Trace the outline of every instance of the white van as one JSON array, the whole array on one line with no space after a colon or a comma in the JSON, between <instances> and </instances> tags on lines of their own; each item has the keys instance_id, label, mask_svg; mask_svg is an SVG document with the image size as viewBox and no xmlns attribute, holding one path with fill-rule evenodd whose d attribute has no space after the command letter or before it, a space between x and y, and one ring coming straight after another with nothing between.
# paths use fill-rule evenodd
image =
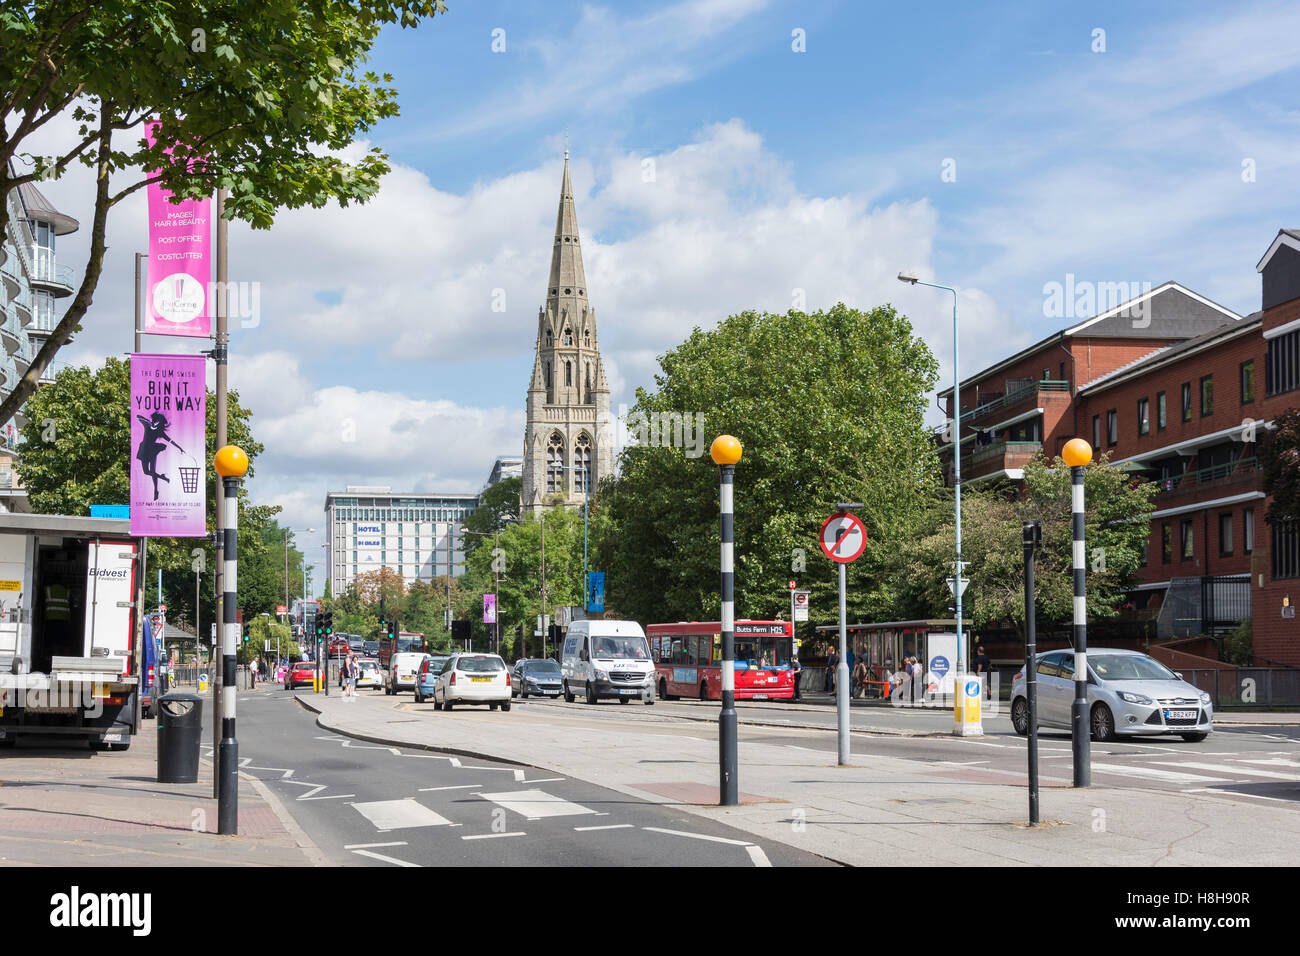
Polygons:
<instances>
[{"instance_id":1,"label":"white van","mask_svg":"<svg viewBox=\"0 0 1300 956\"><path fill-rule=\"evenodd\" d=\"M393 653L390 658L388 671L386 675L385 690L389 696L405 690L414 690L420 665L424 658L428 656L424 651L418 652L401 652Z\"/></svg>"},{"instance_id":2,"label":"white van","mask_svg":"<svg viewBox=\"0 0 1300 956\"><path fill-rule=\"evenodd\" d=\"M641 699L647 704L654 704L655 669L649 653L648 643L640 625L633 621L581 620L569 624L562 647L561 660L563 691L566 702L573 702L578 691L584 692L588 704L594 704L601 698L616 698L622 703L630 699Z\"/></svg>"}]
</instances>

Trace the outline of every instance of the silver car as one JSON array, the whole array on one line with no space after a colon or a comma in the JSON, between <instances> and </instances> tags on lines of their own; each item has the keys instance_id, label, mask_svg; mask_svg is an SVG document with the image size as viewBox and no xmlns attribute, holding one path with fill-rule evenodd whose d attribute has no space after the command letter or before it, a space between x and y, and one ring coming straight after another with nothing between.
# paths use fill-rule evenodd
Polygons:
<instances>
[{"instance_id":1,"label":"silver car","mask_svg":"<svg viewBox=\"0 0 1300 956\"><path fill-rule=\"evenodd\" d=\"M1148 655L1125 649L1100 648L1088 651L1088 696L1091 739L1105 742L1120 736L1176 734L1191 742L1203 741L1212 730L1213 712L1210 695L1195 687ZM1071 713L1074 696L1074 653L1071 649L1044 652L1036 656L1038 726L1071 730ZM1023 666L1013 679L1011 694L1011 719L1017 734L1028 735L1029 717Z\"/></svg>"}]
</instances>

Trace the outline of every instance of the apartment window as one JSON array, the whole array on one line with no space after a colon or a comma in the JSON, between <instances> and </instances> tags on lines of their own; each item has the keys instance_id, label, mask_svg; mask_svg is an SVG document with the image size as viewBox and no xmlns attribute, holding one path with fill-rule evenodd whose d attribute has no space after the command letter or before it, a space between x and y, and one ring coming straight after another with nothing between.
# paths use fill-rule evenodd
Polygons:
<instances>
[{"instance_id":1,"label":"apartment window","mask_svg":"<svg viewBox=\"0 0 1300 956\"><path fill-rule=\"evenodd\" d=\"M1193 532L1194 524L1192 520L1188 519L1183 519L1180 525L1180 536L1181 548L1180 552L1182 560L1192 560L1194 557L1194 543Z\"/></svg>"},{"instance_id":2,"label":"apartment window","mask_svg":"<svg viewBox=\"0 0 1300 956\"><path fill-rule=\"evenodd\" d=\"M1140 436L1149 434L1150 427L1149 412L1149 400L1145 397L1138 400L1138 433Z\"/></svg>"},{"instance_id":3,"label":"apartment window","mask_svg":"<svg viewBox=\"0 0 1300 956\"><path fill-rule=\"evenodd\" d=\"M1167 408L1166 393L1162 391L1157 393L1157 430L1165 430L1167 423Z\"/></svg>"},{"instance_id":4,"label":"apartment window","mask_svg":"<svg viewBox=\"0 0 1300 956\"><path fill-rule=\"evenodd\" d=\"M1141 545L1141 567L1147 567L1149 558L1148 554L1149 548L1149 540L1144 540Z\"/></svg>"},{"instance_id":5,"label":"apartment window","mask_svg":"<svg viewBox=\"0 0 1300 956\"><path fill-rule=\"evenodd\" d=\"M1212 375L1205 375L1200 380L1200 413L1203 418L1213 413L1213 405L1214 399Z\"/></svg>"},{"instance_id":6,"label":"apartment window","mask_svg":"<svg viewBox=\"0 0 1300 956\"><path fill-rule=\"evenodd\" d=\"M1162 563L1167 564L1171 562L1172 553L1171 538L1171 525L1168 523L1162 523L1161 529Z\"/></svg>"},{"instance_id":7,"label":"apartment window","mask_svg":"<svg viewBox=\"0 0 1300 956\"><path fill-rule=\"evenodd\" d=\"M1295 578L1300 576L1300 528L1295 521L1284 521L1272 524L1272 576L1276 579Z\"/></svg>"},{"instance_id":8,"label":"apartment window","mask_svg":"<svg viewBox=\"0 0 1300 956\"><path fill-rule=\"evenodd\" d=\"M1092 421L1092 425L1093 445L1094 449L1099 448L1101 444L1100 415L1094 415Z\"/></svg>"},{"instance_id":9,"label":"apartment window","mask_svg":"<svg viewBox=\"0 0 1300 956\"><path fill-rule=\"evenodd\" d=\"M1274 337L1268 340L1266 356L1266 395L1271 396L1293 390L1300 386L1300 331Z\"/></svg>"},{"instance_id":10,"label":"apartment window","mask_svg":"<svg viewBox=\"0 0 1300 956\"><path fill-rule=\"evenodd\" d=\"M1190 383L1183 383L1181 387L1182 407L1182 422L1190 422L1192 417L1191 408L1191 384Z\"/></svg>"},{"instance_id":11,"label":"apartment window","mask_svg":"<svg viewBox=\"0 0 1300 956\"><path fill-rule=\"evenodd\" d=\"M1050 368L1044 368L1042 376L1043 380L1050 380Z\"/></svg>"},{"instance_id":12,"label":"apartment window","mask_svg":"<svg viewBox=\"0 0 1300 956\"><path fill-rule=\"evenodd\" d=\"M1255 531L1254 526L1254 508L1247 508L1243 510L1243 549L1244 553L1249 554L1253 552Z\"/></svg>"},{"instance_id":13,"label":"apartment window","mask_svg":"<svg viewBox=\"0 0 1300 956\"><path fill-rule=\"evenodd\" d=\"M1253 403L1255 396L1254 369L1252 359L1240 364L1239 370L1240 380L1241 404Z\"/></svg>"},{"instance_id":14,"label":"apartment window","mask_svg":"<svg viewBox=\"0 0 1300 956\"><path fill-rule=\"evenodd\" d=\"M1118 440L1118 422L1116 410L1111 410L1107 412L1107 437L1108 445L1114 446Z\"/></svg>"},{"instance_id":15,"label":"apartment window","mask_svg":"<svg viewBox=\"0 0 1300 956\"><path fill-rule=\"evenodd\" d=\"M1231 512L1227 512L1219 514L1219 555L1226 556L1233 554L1233 516Z\"/></svg>"},{"instance_id":16,"label":"apartment window","mask_svg":"<svg viewBox=\"0 0 1300 956\"><path fill-rule=\"evenodd\" d=\"M1059 380L1063 382L1067 381L1065 368L1065 364L1062 360L1059 365Z\"/></svg>"}]
</instances>

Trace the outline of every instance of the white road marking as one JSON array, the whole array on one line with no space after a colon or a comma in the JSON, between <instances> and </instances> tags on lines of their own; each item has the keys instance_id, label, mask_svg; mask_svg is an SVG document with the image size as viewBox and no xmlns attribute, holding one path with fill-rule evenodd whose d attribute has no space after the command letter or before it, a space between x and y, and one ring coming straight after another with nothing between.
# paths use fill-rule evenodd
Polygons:
<instances>
[{"instance_id":1,"label":"white road marking","mask_svg":"<svg viewBox=\"0 0 1300 956\"><path fill-rule=\"evenodd\" d=\"M642 827L647 831L689 838L722 843L744 847L752 845L747 841L737 840L702 834L674 830L654 827Z\"/></svg>"},{"instance_id":2,"label":"white road marking","mask_svg":"<svg viewBox=\"0 0 1300 956\"><path fill-rule=\"evenodd\" d=\"M566 780L568 778L562 777L554 777L552 778L538 778L531 780L524 780L521 782L529 783L556 782L561 782Z\"/></svg>"},{"instance_id":3,"label":"white road marking","mask_svg":"<svg viewBox=\"0 0 1300 956\"><path fill-rule=\"evenodd\" d=\"M975 761L936 761L931 765L940 766L956 766L954 767L971 766L989 763L989 760L977 760Z\"/></svg>"},{"instance_id":4,"label":"white road marking","mask_svg":"<svg viewBox=\"0 0 1300 956\"><path fill-rule=\"evenodd\" d=\"M771 867L772 865L762 849L756 845L749 845L744 848L756 867Z\"/></svg>"},{"instance_id":5,"label":"white road marking","mask_svg":"<svg viewBox=\"0 0 1300 956\"><path fill-rule=\"evenodd\" d=\"M1250 775L1290 781L1300 781L1300 777L1295 774L1291 774L1233 766L1194 762L1180 762L1175 766L1182 766L1190 768L1225 773L1230 773Z\"/></svg>"},{"instance_id":6,"label":"white road marking","mask_svg":"<svg viewBox=\"0 0 1300 956\"><path fill-rule=\"evenodd\" d=\"M520 831L514 832L492 833L487 834L465 835L460 838L463 840L474 840L505 837L525 836L527 833Z\"/></svg>"},{"instance_id":7,"label":"white road marking","mask_svg":"<svg viewBox=\"0 0 1300 956\"><path fill-rule=\"evenodd\" d=\"M324 785L318 785L300 796L296 799L300 801L311 800L338 799L357 796L354 794L343 794L323 796L314 795L328 788ZM289 781L288 782L296 783L299 781Z\"/></svg>"},{"instance_id":8,"label":"white road marking","mask_svg":"<svg viewBox=\"0 0 1300 956\"><path fill-rule=\"evenodd\" d=\"M1216 783L1231 782L1230 778L1214 777L1182 773L1151 768L1120 765L1100 764L1093 762L1091 766L1093 770L1119 775L1136 777L1159 781L1188 784L1197 783Z\"/></svg>"},{"instance_id":9,"label":"white road marking","mask_svg":"<svg viewBox=\"0 0 1300 956\"><path fill-rule=\"evenodd\" d=\"M518 782L524 781L525 775L524 771L521 769L513 769L514 779Z\"/></svg>"},{"instance_id":10,"label":"white road marking","mask_svg":"<svg viewBox=\"0 0 1300 956\"><path fill-rule=\"evenodd\" d=\"M359 803L353 804L354 808L369 820L377 829L385 831L397 829L447 825L450 821L419 803L413 799L404 799Z\"/></svg>"},{"instance_id":11,"label":"white road marking","mask_svg":"<svg viewBox=\"0 0 1300 956\"><path fill-rule=\"evenodd\" d=\"M425 788L419 788L417 792L424 792L443 791L461 789L477 789L482 785L473 783L472 785L461 785L437 787Z\"/></svg>"},{"instance_id":12,"label":"white road marking","mask_svg":"<svg viewBox=\"0 0 1300 956\"><path fill-rule=\"evenodd\" d=\"M483 798L530 819L559 816L586 815L595 813L595 811L538 789L529 790L478 794Z\"/></svg>"},{"instance_id":13,"label":"white road marking","mask_svg":"<svg viewBox=\"0 0 1300 956\"><path fill-rule=\"evenodd\" d=\"M1231 791L1218 788L1199 788L1197 789L1190 789L1182 792L1191 793L1207 793L1227 797L1248 797L1286 803L1294 803L1294 801L1283 798L1272 797L1259 794Z\"/></svg>"},{"instance_id":14,"label":"white road marking","mask_svg":"<svg viewBox=\"0 0 1300 956\"><path fill-rule=\"evenodd\" d=\"M368 848L390 847L395 846L402 846L409 845L404 841L399 841L395 842L386 842L351 845L346 845L342 848L346 850L352 850Z\"/></svg>"},{"instance_id":15,"label":"white road marking","mask_svg":"<svg viewBox=\"0 0 1300 956\"><path fill-rule=\"evenodd\" d=\"M613 824L608 825L581 827L572 828L577 832L584 832L608 830L627 828L634 828L633 824Z\"/></svg>"},{"instance_id":16,"label":"white road marking","mask_svg":"<svg viewBox=\"0 0 1300 956\"><path fill-rule=\"evenodd\" d=\"M420 864L410 862L387 856L363 849L351 851L359 855L364 856L393 864L398 866L416 868L420 867Z\"/></svg>"},{"instance_id":17,"label":"white road marking","mask_svg":"<svg viewBox=\"0 0 1300 956\"><path fill-rule=\"evenodd\" d=\"M1290 760L1276 757L1265 759L1241 759L1242 763L1257 764L1269 766L1281 766L1300 767L1300 761Z\"/></svg>"}]
</instances>

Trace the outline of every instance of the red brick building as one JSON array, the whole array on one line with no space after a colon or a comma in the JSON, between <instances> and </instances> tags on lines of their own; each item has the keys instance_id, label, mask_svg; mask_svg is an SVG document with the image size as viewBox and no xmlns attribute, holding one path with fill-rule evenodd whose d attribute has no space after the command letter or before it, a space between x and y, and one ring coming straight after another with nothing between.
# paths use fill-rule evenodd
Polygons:
<instances>
[{"instance_id":1,"label":"red brick building","mask_svg":"<svg viewBox=\"0 0 1300 956\"><path fill-rule=\"evenodd\" d=\"M1300 599L1300 533L1290 527L1272 528L1264 521L1268 504L1256 466L1257 439L1277 414L1300 403L1300 232L1282 230L1258 264L1263 289L1261 311L1244 318L1172 282L1068 328L961 382L962 484L1021 479L1023 464L1039 452L1054 457L1069 438L1082 436L1113 465L1160 483L1139 583L1130 600L1134 608L1109 635L1163 639L1226 631L1246 616L1253 620L1255 654L1259 663L1300 665L1300 619L1290 616ZM941 451L951 483L951 437ZM951 415L952 388L939 393Z\"/></svg>"}]
</instances>

